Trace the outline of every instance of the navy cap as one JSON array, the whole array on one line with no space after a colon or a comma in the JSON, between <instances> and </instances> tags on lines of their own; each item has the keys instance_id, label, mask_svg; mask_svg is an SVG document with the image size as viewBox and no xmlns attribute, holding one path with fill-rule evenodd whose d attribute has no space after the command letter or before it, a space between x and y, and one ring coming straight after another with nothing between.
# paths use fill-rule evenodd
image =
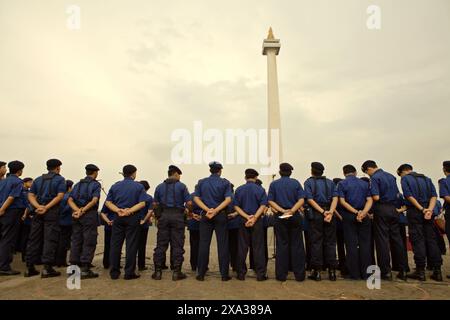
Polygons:
<instances>
[{"instance_id":1,"label":"navy cap","mask_svg":"<svg viewBox=\"0 0 450 320\"><path fill-rule=\"evenodd\" d=\"M124 166L122 171L124 175L130 175L136 172L137 170L137 168L133 165L129 165L131 164Z\"/></svg>"},{"instance_id":2,"label":"navy cap","mask_svg":"<svg viewBox=\"0 0 450 320\"><path fill-rule=\"evenodd\" d=\"M29 182L34 180L30 177L27 177L23 179L23 181L24 183Z\"/></svg>"},{"instance_id":3,"label":"navy cap","mask_svg":"<svg viewBox=\"0 0 450 320\"><path fill-rule=\"evenodd\" d=\"M258 179L256 179L256 184L262 186L263 183L262 180Z\"/></svg>"},{"instance_id":4,"label":"navy cap","mask_svg":"<svg viewBox=\"0 0 450 320\"><path fill-rule=\"evenodd\" d=\"M48 169L54 169L62 165L62 162L60 160L56 159L49 159L46 163Z\"/></svg>"},{"instance_id":5,"label":"navy cap","mask_svg":"<svg viewBox=\"0 0 450 320\"><path fill-rule=\"evenodd\" d=\"M279 166L280 171L285 172L294 170L293 166L288 163L281 163Z\"/></svg>"},{"instance_id":6,"label":"navy cap","mask_svg":"<svg viewBox=\"0 0 450 320\"><path fill-rule=\"evenodd\" d=\"M15 160L8 163L9 172L14 174L21 170L25 167L24 163L20 162L22 161Z\"/></svg>"},{"instance_id":7,"label":"navy cap","mask_svg":"<svg viewBox=\"0 0 450 320\"><path fill-rule=\"evenodd\" d=\"M209 167L212 169L223 169L223 167L221 163L217 161L213 161L209 163Z\"/></svg>"},{"instance_id":8,"label":"navy cap","mask_svg":"<svg viewBox=\"0 0 450 320\"><path fill-rule=\"evenodd\" d=\"M168 170L169 171L174 171L181 175L182 173L182 172L177 166L173 165L169 165Z\"/></svg>"},{"instance_id":9,"label":"navy cap","mask_svg":"<svg viewBox=\"0 0 450 320\"><path fill-rule=\"evenodd\" d=\"M245 176L255 177L259 176L259 174L255 169L249 168L250 169L246 169L245 172Z\"/></svg>"},{"instance_id":10,"label":"navy cap","mask_svg":"<svg viewBox=\"0 0 450 320\"><path fill-rule=\"evenodd\" d=\"M318 162L312 162L311 164L311 168L316 170L318 171L322 171L322 173L325 169L322 163Z\"/></svg>"},{"instance_id":11,"label":"navy cap","mask_svg":"<svg viewBox=\"0 0 450 320\"><path fill-rule=\"evenodd\" d=\"M89 164L85 166L85 170L90 171L97 171L101 170L95 165L93 164Z\"/></svg>"}]
</instances>

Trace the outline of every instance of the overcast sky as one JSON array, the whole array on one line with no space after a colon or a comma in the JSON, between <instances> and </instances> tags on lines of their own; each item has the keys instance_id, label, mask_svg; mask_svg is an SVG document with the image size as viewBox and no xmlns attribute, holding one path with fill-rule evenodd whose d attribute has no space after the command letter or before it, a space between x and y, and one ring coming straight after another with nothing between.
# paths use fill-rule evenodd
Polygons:
<instances>
[{"instance_id":1,"label":"overcast sky","mask_svg":"<svg viewBox=\"0 0 450 320\"><path fill-rule=\"evenodd\" d=\"M0 160L21 160L26 163L25 176L37 176L43 172L47 158L56 157L63 161L62 173L67 179L82 179L84 165L91 162L97 164L106 189L120 177L118 173L124 164L133 163L138 167L138 179L147 179L153 187L164 179L174 143L170 139L172 131L181 128L192 130L194 120L201 120L205 128L265 128L267 120L266 57L261 55L261 46L270 25L282 44L278 64L284 159L295 166L294 176L302 182L309 176L310 161L322 161L329 177L342 176L341 167L350 162L358 168L365 159L375 159L382 168L392 172L403 162L410 163L436 181L442 175L441 162L450 159L449 137L450 81L450 2L446 0L367 0L224 1L90 0L56 1L0 0L0 109L2 114L0 128ZM205 165L182 165L183 179L191 190L197 180L209 172ZM74 31L66 27L66 9L71 3L81 7L81 29ZM379 5L382 13L381 30L368 30L366 8L372 4ZM246 165L228 165L222 174L239 186Z\"/></svg>"}]
</instances>

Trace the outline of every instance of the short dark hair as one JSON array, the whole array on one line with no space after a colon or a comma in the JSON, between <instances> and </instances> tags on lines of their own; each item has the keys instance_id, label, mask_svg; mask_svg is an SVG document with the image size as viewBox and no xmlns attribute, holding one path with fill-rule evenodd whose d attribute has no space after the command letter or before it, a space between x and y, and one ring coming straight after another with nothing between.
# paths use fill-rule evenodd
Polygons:
<instances>
[{"instance_id":1,"label":"short dark hair","mask_svg":"<svg viewBox=\"0 0 450 320\"><path fill-rule=\"evenodd\" d=\"M378 168L376 162L372 160L369 160L365 161L362 165L361 170L365 173L370 168L374 168L372 169Z\"/></svg>"},{"instance_id":2,"label":"short dark hair","mask_svg":"<svg viewBox=\"0 0 450 320\"><path fill-rule=\"evenodd\" d=\"M280 176L285 177L290 177L292 173L292 171L279 171Z\"/></svg>"},{"instance_id":3,"label":"short dark hair","mask_svg":"<svg viewBox=\"0 0 450 320\"><path fill-rule=\"evenodd\" d=\"M443 168L446 172L450 172L450 161L444 161L443 164Z\"/></svg>"},{"instance_id":4,"label":"short dark hair","mask_svg":"<svg viewBox=\"0 0 450 320\"><path fill-rule=\"evenodd\" d=\"M339 178L335 178L332 180L335 185L336 185L344 179Z\"/></svg>"},{"instance_id":5,"label":"short dark hair","mask_svg":"<svg viewBox=\"0 0 450 320\"><path fill-rule=\"evenodd\" d=\"M403 164L399 166L397 170L397 174L400 176L403 171L409 170L413 170L413 167L409 164Z\"/></svg>"},{"instance_id":6,"label":"short dark hair","mask_svg":"<svg viewBox=\"0 0 450 320\"><path fill-rule=\"evenodd\" d=\"M219 172L220 172L221 168L216 167L212 167L211 169L210 167L210 173L215 174Z\"/></svg>"},{"instance_id":7,"label":"short dark hair","mask_svg":"<svg viewBox=\"0 0 450 320\"><path fill-rule=\"evenodd\" d=\"M74 182L71 180L66 180L66 191L67 191L73 186Z\"/></svg>"},{"instance_id":8,"label":"short dark hair","mask_svg":"<svg viewBox=\"0 0 450 320\"><path fill-rule=\"evenodd\" d=\"M317 168L311 168L311 171L314 176L319 176L323 175L324 170L320 170Z\"/></svg>"},{"instance_id":9,"label":"short dark hair","mask_svg":"<svg viewBox=\"0 0 450 320\"><path fill-rule=\"evenodd\" d=\"M98 171L90 170L86 170L86 175L90 176L91 175L95 173L96 172Z\"/></svg>"},{"instance_id":10,"label":"short dark hair","mask_svg":"<svg viewBox=\"0 0 450 320\"><path fill-rule=\"evenodd\" d=\"M149 181L143 180L139 182L144 188L146 192L147 191L150 189L150 186L148 182Z\"/></svg>"},{"instance_id":11,"label":"short dark hair","mask_svg":"<svg viewBox=\"0 0 450 320\"><path fill-rule=\"evenodd\" d=\"M346 175L352 173L356 173L357 170L356 169L353 165L348 164L343 167L343 171L344 175Z\"/></svg>"}]
</instances>

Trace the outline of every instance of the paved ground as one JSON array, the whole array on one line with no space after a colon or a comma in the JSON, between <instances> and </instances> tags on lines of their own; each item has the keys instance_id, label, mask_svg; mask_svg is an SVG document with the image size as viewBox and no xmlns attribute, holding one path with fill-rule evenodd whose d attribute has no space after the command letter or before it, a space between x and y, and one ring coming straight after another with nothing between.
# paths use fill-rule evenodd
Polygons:
<instances>
[{"instance_id":1,"label":"paved ground","mask_svg":"<svg viewBox=\"0 0 450 320\"><path fill-rule=\"evenodd\" d=\"M281 283L274 280L274 260L269 260L269 275L271 279L265 282L257 282L254 275L250 274L244 283L235 279L228 282L221 282L218 272L215 243L212 244L210 268L212 270L204 282L197 282L192 272L186 271L189 277L184 281L173 282L169 271L164 272L162 281L155 281L150 278L151 270L143 272L140 280L126 281L122 279L114 281L110 280L107 271L101 268L101 262L103 246L103 235L100 231L98 248L94 262L97 267L96 271L100 273L100 279L82 280L81 290L69 290L66 286L66 278L62 277L50 279L15 277L0 277L0 299L153 299L224 299L228 300L253 299L335 299L339 300L358 299L420 299L450 299L450 281L446 279L442 284L429 280L424 283L411 280L406 283L398 281L390 283L382 282L380 290L368 290L364 281L351 281L340 279L334 283L324 280L318 283L307 280L301 283L294 281L291 274L287 282ZM151 268L151 254L155 241L155 228L151 228L149 233L148 252L148 264ZM444 270L446 274L450 274L450 255L444 256ZM25 270L23 264L16 259L13 266L21 271ZM186 243L186 259L189 260L189 247ZM184 268L189 269L187 263Z\"/></svg>"}]
</instances>

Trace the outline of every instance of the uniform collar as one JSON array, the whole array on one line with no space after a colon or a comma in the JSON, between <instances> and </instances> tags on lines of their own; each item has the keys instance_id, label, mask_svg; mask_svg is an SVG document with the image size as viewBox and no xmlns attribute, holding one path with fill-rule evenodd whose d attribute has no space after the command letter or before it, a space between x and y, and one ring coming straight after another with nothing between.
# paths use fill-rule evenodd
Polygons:
<instances>
[{"instance_id":1,"label":"uniform collar","mask_svg":"<svg viewBox=\"0 0 450 320\"><path fill-rule=\"evenodd\" d=\"M132 181L134 180L130 177L124 177L124 180L132 180Z\"/></svg>"},{"instance_id":2,"label":"uniform collar","mask_svg":"<svg viewBox=\"0 0 450 320\"><path fill-rule=\"evenodd\" d=\"M381 169L376 170L374 174L372 175L374 176L379 173L383 173L384 171L380 168Z\"/></svg>"},{"instance_id":3,"label":"uniform collar","mask_svg":"<svg viewBox=\"0 0 450 320\"><path fill-rule=\"evenodd\" d=\"M220 178L220 176L218 174L214 173L209 176L211 177Z\"/></svg>"}]
</instances>

